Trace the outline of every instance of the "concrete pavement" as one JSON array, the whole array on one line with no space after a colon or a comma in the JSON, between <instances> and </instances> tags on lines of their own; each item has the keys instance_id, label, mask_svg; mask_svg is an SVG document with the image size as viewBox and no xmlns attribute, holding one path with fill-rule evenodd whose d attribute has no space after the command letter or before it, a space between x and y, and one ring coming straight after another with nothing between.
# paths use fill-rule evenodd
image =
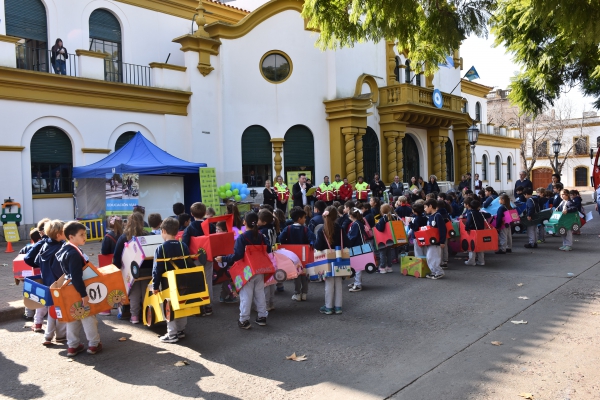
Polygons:
<instances>
[{"instance_id":1,"label":"concrete pavement","mask_svg":"<svg viewBox=\"0 0 600 400\"><path fill-rule=\"evenodd\" d=\"M486 255L486 266L466 267L460 257L452 257L446 279L435 281L401 276L396 265L392 275L369 275L364 278L364 291L357 293L344 292L344 315L328 317L317 312L323 302L323 284L311 283L308 302L297 303L290 301L293 285L288 281L285 293L276 295L276 310L270 314L267 327L254 326L250 331L241 331L236 324L239 309L234 305L216 304L213 317L190 318L185 339L174 345L161 344L156 337L165 331L164 326L148 329L109 317L100 317L100 333L106 350L95 356L81 354L71 363L65 356L67 346L41 347L42 335L27 331L22 320L0 323L0 369L4 374L0 395L15 398L61 398L84 395L90 398L125 396L135 399L143 397L229 399L283 398L288 399L360 399L377 398L412 399L520 399L519 393L533 393L535 399L600 399L597 332L600 327L600 270L598 253L600 222L597 218L586 225L581 236L575 236L574 252L559 252L560 238L550 238L536 250L524 249L525 235L515 235L512 255ZM40 365L53 365L62 372L53 376L41 373ZM308 361L298 362L284 360L294 352L307 355ZM175 362L186 359L190 366L174 367ZM510 322L524 319L528 324L516 325ZM490 341L501 341L501 346L493 346ZM86 252L97 253L87 245Z\"/></svg>"}]
</instances>

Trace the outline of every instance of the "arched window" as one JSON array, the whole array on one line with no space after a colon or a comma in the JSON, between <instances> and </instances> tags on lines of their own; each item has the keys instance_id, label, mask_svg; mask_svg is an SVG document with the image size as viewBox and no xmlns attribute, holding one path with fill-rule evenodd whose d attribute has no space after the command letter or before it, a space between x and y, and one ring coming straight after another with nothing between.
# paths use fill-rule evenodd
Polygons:
<instances>
[{"instance_id":1,"label":"arched window","mask_svg":"<svg viewBox=\"0 0 600 400\"><path fill-rule=\"evenodd\" d=\"M284 173L285 171L284 181L287 181L287 171L303 171L310 172L314 184L318 183L315 179L314 172L315 159L314 154L314 140L312 132L305 126L301 125L297 125L290 128L286 133L284 137Z\"/></svg>"},{"instance_id":2,"label":"arched window","mask_svg":"<svg viewBox=\"0 0 600 400\"><path fill-rule=\"evenodd\" d=\"M128 131L120 135L115 144L115 151L117 151L127 144L135 135L137 132L132 131Z\"/></svg>"},{"instance_id":3,"label":"arched window","mask_svg":"<svg viewBox=\"0 0 600 400\"><path fill-rule=\"evenodd\" d=\"M377 135L373 129L367 126L366 134L362 136L363 144L363 170L365 182L371 182L375 174L380 174L380 150L379 141Z\"/></svg>"},{"instance_id":4,"label":"arched window","mask_svg":"<svg viewBox=\"0 0 600 400\"><path fill-rule=\"evenodd\" d=\"M32 178L32 184L33 194L62 193L73 193L71 181L73 161L72 160L72 145L69 137L61 130L55 127L44 127L37 131L32 138L30 146L30 151Z\"/></svg>"},{"instance_id":5,"label":"arched window","mask_svg":"<svg viewBox=\"0 0 600 400\"><path fill-rule=\"evenodd\" d=\"M399 66L401 61L399 56L395 56L395 70L394 68L395 80L398 82L400 82L400 68Z\"/></svg>"},{"instance_id":6,"label":"arched window","mask_svg":"<svg viewBox=\"0 0 600 400\"><path fill-rule=\"evenodd\" d=\"M97 9L91 13L89 20L89 36L90 50L107 54L107 60L105 60L105 80L116 82L123 82L122 69L122 42L121 27L119 21L110 11L103 9Z\"/></svg>"},{"instance_id":7,"label":"arched window","mask_svg":"<svg viewBox=\"0 0 600 400\"><path fill-rule=\"evenodd\" d=\"M407 59L405 62L405 83L409 84L410 82L411 84L411 73L410 60Z\"/></svg>"},{"instance_id":8,"label":"arched window","mask_svg":"<svg viewBox=\"0 0 600 400\"><path fill-rule=\"evenodd\" d=\"M588 186L589 185L588 172L588 168L584 166L580 166L575 168L575 186L580 187Z\"/></svg>"},{"instance_id":9,"label":"arched window","mask_svg":"<svg viewBox=\"0 0 600 400\"><path fill-rule=\"evenodd\" d=\"M510 155L507 159L507 181L511 181L512 179L512 158Z\"/></svg>"},{"instance_id":10,"label":"arched window","mask_svg":"<svg viewBox=\"0 0 600 400\"><path fill-rule=\"evenodd\" d=\"M480 122L482 121L481 110L481 106L480 102L476 102L475 109L475 119L476 121Z\"/></svg>"},{"instance_id":11,"label":"arched window","mask_svg":"<svg viewBox=\"0 0 600 400\"><path fill-rule=\"evenodd\" d=\"M411 135L406 134L402 141L403 145L402 152L403 150L403 182L407 182L410 186L411 178L412 176L418 177L420 174L420 164L419 153L418 148L415 141Z\"/></svg>"},{"instance_id":12,"label":"arched window","mask_svg":"<svg viewBox=\"0 0 600 400\"><path fill-rule=\"evenodd\" d=\"M462 112L465 113L469 114L469 108L468 101L465 101L464 104Z\"/></svg>"},{"instance_id":13,"label":"arched window","mask_svg":"<svg viewBox=\"0 0 600 400\"><path fill-rule=\"evenodd\" d=\"M272 150L271 137L266 129L259 125L255 125L247 128L242 135L242 176L244 183L249 183L249 177L253 170L256 177L256 186L263 186L266 179L271 179L272 171Z\"/></svg>"},{"instance_id":14,"label":"arched window","mask_svg":"<svg viewBox=\"0 0 600 400\"><path fill-rule=\"evenodd\" d=\"M22 39L17 48L17 68L37 71L50 72L48 52L47 25L46 9L41 0L4 0L5 11L6 35L17 37Z\"/></svg>"},{"instance_id":15,"label":"arched window","mask_svg":"<svg viewBox=\"0 0 600 400\"><path fill-rule=\"evenodd\" d=\"M481 180L483 181L487 181L488 179L487 172L488 174L488 159L487 155L484 154L482 157L482 162L481 160L482 168Z\"/></svg>"},{"instance_id":16,"label":"arched window","mask_svg":"<svg viewBox=\"0 0 600 400\"><path fill-rule=\"evenodd\" d=\"M495 181L500 181L501 179L501 158L497 155L495 158Z\"/></svg>"},{"instance_id":17,"label":"arched window","mask_svg":"<svg viewBox=\"0 0 600 400\"><path fill-rule=\"evenodd\" d=\"M446 158L446 180L452 182L454 181L454 165L453 150L453 146L451 140L447 139L445 144Z\"/></svg>"}]
</instances>

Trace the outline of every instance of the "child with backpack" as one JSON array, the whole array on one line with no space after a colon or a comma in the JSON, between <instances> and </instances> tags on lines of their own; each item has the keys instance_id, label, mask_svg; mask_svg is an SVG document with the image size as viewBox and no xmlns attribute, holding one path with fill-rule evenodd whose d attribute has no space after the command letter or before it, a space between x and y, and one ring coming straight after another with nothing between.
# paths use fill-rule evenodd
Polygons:
<instances>
[{"instance_id":1,"label":"child with backpack","mask_svg":"<svg viewBox=\"0 0 600 400\"><path fill-rule=\"evenodd\" d=\"M504 216L505 212L513 209L510 203L510 199L507 194L503 194L499 197L500 205L497 211L496 220L496 228L498 231L498 238L499 248L496 254L504 254L512 252L512 236L511 225L509 221L504 221Z\"/></svg>"},{"instance_id":2,"label":"child with backpack","mask_svg":"<svg viewBox=\"0 0 600 400\"><path fill-rule=\"evenodd\" d=\"M394 248L390 246L387 246L379 250L379 254L380 262L378 272L381 274L390 273L394 272L391 267L395 254ZM375 227L379 232L384 232L387 224L394 219L391 206L389 204L385 204L381 206L380 211L381 217L377 223Z\"/></svg>"},{"instance_id":3,"label":"child with backpack","mask_svg":"<svg viewBox=\"0 0 600 400\"><path fill-rule=\"evenodd\" d=\"M528 187L523 190L523 194L526 200L526 206L525 215L527 216L527 220L531 221L536 215L539 211L539 205L537 197L533 195L533 189L530 187ZM523 246L526 248L538 248L537 239L537 225L531 225L527 227L528 243Z\"/></svg>"},{"instance_id":4,"label":"child with backpack","mask_svg":"<svg viewBox=\"0 0 600 400\"><path fill-rule=\"evenodd\" d=\"M480 202L477 200L472 200L470 201L465 201L465 207L467 210L467 219L465 225L465 229L467 232L471 230L483 230L485 227L485 220L480 210ZM476 265L485 266L484 252L473 252L469 252L469 257L468 261L465 261L465 265Z\"/></svg>"},{"instance_id":5,"label":"child with backpack","mask_svg":"<svg viewBox=\"0 0 600 400\"><path fill-rule=\"evenodd\" d=\"M352 210L349 210L348 215L351 222L347 236L348 236L348 247L362 246L367 239L365 232L365 222L359 209L354 207ZM362 276L363 270L355 272L355 282L348 285L350 292L358 292L362 290Z\"/></svg>"},{"instance_id":6,"label":"child with backpack","mask_svg":"<svg viewBox=\"0 0 600 400\"><path fill-rule=\"evenodd\" d=\"M274 217L272 213L267 209L263 209L259 211L258 215L260 226L259 232L263 235L268 239L271 246L275 246L277 242L277 227L274 225L279 223ZM275 309L274 304L274 297L276 285L269 285L264 288L266 303L267 311L271 311Z\"/></svg>"}]
</instances>

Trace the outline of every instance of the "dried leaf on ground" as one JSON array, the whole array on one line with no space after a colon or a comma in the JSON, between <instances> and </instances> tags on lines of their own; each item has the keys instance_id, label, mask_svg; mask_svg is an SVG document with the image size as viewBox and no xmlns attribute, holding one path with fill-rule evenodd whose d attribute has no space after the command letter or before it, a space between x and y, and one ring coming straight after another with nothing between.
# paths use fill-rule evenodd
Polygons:
<instances>
[{"instance_id":1,"label":"dried leaf on ground","mask_svg":"<svg viewBox=\"0 0 600 400\"><path fill-rule=\"evenodd\" d=\"M519 396L525 398L523 399L528 399L532 400L534 399L533 394L529 393L520 393Z\"/></svg>"},{"instance_id":2,"label":"dried leaf on ground","mask_svg":"<svg viewBox=\"0 0 600 400\"><path fill-rule=\"evenodd\" d=\"M183 360L184 361L179 361L174 364L175 366L182 367L190 364L187 361Z\"/></svg>"},{"instance_id":3,"label":"dried leaf on ground","mask_svg":"<svg viewBox=\"0 0 600 400\"><path fill-rule=\"evenodd\" d=\"M595 315L599 315L599 313L597 312L593 312L590 314Z\"/></svg>"},{"instance_id":4,"label":"dried leaf on ground","mask_svg":"<svg viewBox=\"0 0 600 400\"><path fill-rule=\"evenodd\" d=\"M519 287L523 286L523 283L518 283L517 286L519 286Z\"/></svg>"},{"instance_id":5,"label":"dried leaf on ground","mask_svg":"<svg viewBox=\"0 0 600 400\"><path fill-rule=\"evenodd\" d=\"M517 321L510 321L514 324L527 324L527 321L521 320Z\"/></svg>"},{"instance_id":6,"label":"dried leaf on ground","mask_svg":"<svg viewBox=\"0 0 600 400\"><path fill-rule=\"evenodd\" d=\"M125 341L128 339L126 337L122 337L117 340L119 341Z\"/></svg>"},{"instance_id":7,"label":"dried leaf on ground","mask_svg":"<svg viewBox=\"0 0 600 400\"><path fill-rule=\"evenodd\" d=\"M297 356L296 353L294 353L290 356L287 356L286 359L288 360L299 361L303 361L307 360L307 359L306 355Z\"/></svg>"},{"instance_id":8,"label":"dried leaf on ground","mask_svg":"<svg viewBox=\"0 0 600 400\"><path fill-rule=\"evenodd\" d=\"M503 344L502 342L498 341L492 341L491 344L497 346L499 346Z\"/></svg>"},{"instance_id":9,"label":"dried leaf on ground","mask_svg":"<svg viewBox=\"0 0 600 400\"><path fill-rule=\"evenodd\" d=\"M530 299L528 297L524 296L520 296L517 298L525 300Z\"/></svg>"}]
</instances>

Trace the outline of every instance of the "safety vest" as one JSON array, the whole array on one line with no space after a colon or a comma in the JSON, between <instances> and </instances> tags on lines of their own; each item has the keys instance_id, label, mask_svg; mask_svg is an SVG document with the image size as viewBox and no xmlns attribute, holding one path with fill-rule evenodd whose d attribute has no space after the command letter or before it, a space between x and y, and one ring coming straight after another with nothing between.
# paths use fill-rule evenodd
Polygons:
<instances>
[{"instance_id":1,"label":"safety vest","mask_svg":"<svg viewBox=\"0 0 600 400\"><path fill-rule=\"evenodd\" d=\"M333 185L334 190L339 190L339 189L344 183L341 179L339 182L335 181L331 182L332 187Z\"/></svg>"},{"instance_id":2,"label":"safety vest","mask_svg":"<svg viewBox=\"0 0 600 400\"><path fill-rule=\"evenodd\" d=\"M274 189L276 190L277 194L278 201L282 202L283 201L289 199L289 190L285 184L286 183L279 184L277 181L274 185Z\"/></svg>"},{"instance_id":3,"label":"safety vest","mask_svg":"<svg viewBox=\"0 0 600 400\"><path fill-rule=\"evenodd\" d=\"M356 196L357 200L367 200L368 196L369 188L369 184L365 183L367 182L360 183L356 182L355 187L357 194Z\"/></svg>"},{"instance_id":4,"label":"safety vest","mask_svg":"<svg viewBox=\"0 0 600 400\"><path fill-rule=\"evenodd\" d=\"M318 195L317 195L320 200L327 202L333 201L335 196L334 190L335 190L332 184L328 184L322 183L318 188Z\"/></svg>"}]
</instances>

